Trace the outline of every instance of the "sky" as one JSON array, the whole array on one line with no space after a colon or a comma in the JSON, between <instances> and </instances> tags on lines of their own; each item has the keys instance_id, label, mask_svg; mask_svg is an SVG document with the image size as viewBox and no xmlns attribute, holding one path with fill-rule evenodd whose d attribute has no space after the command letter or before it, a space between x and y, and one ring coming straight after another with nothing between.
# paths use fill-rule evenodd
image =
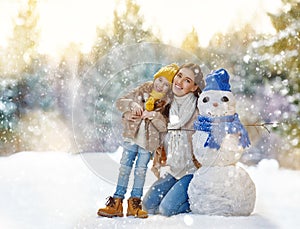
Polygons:
<instances>
[{"instance_id":1,"label":"sky","mask_svg":"<svg viewBox=\"0 0 300 229\"><path fill-rule=\"evenodd\" d=\"M193 27L198 32L201 46L206 47L212 35L217 32L225 32L229 29L234 28L238 28L248 22L252 23L254 27L258 32L272 33L276 32L271 26L270 21L265 12L275 13L280 8L281 4L280 0L197 0L135 0L140 7L140 13L144 18L146 27L151 27L154 33L161 36L164 43L177 46L180 45L187 33L192 31ZM95 38L97 26L104 26L110 23L113 17L113 9L117 3L125 3L121 0L39 0L39 7L41 38L40 51L46 53L54 53L66 47L71 42L80 43L82 51L88 51ZM5 46L8 38L12 32L12 20L17 14L20 7L25 5L28 0L0 0L0 45Z\"/></svg>"}]
</instances>

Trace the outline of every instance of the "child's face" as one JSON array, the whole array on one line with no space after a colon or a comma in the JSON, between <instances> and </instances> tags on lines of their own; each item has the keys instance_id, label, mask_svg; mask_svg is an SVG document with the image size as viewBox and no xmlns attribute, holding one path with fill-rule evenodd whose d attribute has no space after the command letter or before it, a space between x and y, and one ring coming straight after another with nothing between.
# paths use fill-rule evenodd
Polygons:
<instances>
[{"instance_id":1,"label":"child's face","mask_svg":"<svg viewBox=\"0 0 300 229\"><path fill-rule=\"evenodd\" d=\"M155 91L166 94L170 88L170 84L168 80L165 77L161 76L157 78L154 81L154 82L153 86Z\"/></svg>"},{"instance_id":2,"label":"child's face","mask_svg":"<svg viewBox=\"0 0 300 229\"><path fill-rule=\"evenodd\" d=\"M191 92L193 92L198 89L197 88L198 86L194 84L195 76L193 72L193 71L187 68L182 68L176 75L174 78L172 87L173 93L177 96L183 96Z\"/></svg>"}]
</instances>

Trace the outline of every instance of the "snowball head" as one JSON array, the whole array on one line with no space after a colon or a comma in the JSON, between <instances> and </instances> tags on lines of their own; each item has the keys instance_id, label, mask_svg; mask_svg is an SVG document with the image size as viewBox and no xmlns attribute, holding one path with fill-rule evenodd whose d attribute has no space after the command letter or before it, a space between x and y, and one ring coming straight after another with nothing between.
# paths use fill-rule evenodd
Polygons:
<instances>
[{"instance_id":1,"label":"snowball head","mask_svg":"<svg viewBox=\"0 0 300 229\"><path fill-rule=\"evenodd\" d=\"M201 131L196 131L193 136L193 147L196 158L202 165L207 166L225 166L234 164L238 162L241 157L244 150L239 143L239 134L229 134L225 136L220 149L218 150L207 147L203 147L208 137L208 133ZM234 115L236 112L235 106L236 104L235 98L232 92L228 91L214 90L209 90L202 92L198 100L198 104L199 114L202 116L215 118L216 117L221 117L225 116Z\"/></svg>"},{"instance_id":2,"label":"snowball head","mask_svg":"<svg viewBox=\"0 0 300 229\"><path fill-rule=\"evenodd\" d=\"M194 176L189 185L188 192L190 207L193 213L198 214L229 216L247 216L252 213L255 205L256 197L256 190L255 185L246 171L242 168L237 166L215 167L207 167L203 166L195 172Z\"/></svg>"},{"instance_id":3,"label":"snowball head","mask_svg":"<svg viewBox=\"0 0 300 229\"><path fill-rule=\"evenodd\" d=\"M203 116L214 117L218 117L222 116L233 115L235 112L235 108L236 102L234 96L232 92L226 91L211 90L209 91L203 91L200 95L199 99L198 100L198 104L199 114Z\"/></svg>"}]
</instances>

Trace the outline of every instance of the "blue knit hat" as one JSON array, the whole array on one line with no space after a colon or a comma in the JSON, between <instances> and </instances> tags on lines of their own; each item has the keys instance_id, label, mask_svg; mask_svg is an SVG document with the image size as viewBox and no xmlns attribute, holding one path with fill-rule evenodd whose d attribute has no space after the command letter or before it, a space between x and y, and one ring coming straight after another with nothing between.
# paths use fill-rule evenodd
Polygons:
<instances>
[{"instance_id":1,"label":"blue knit hat","mask_svg":"<svg viewBox=\"0 0 300 229\"><path fill-rule=\"evenodd\" d=\"M229 75L227 71L225 69L221 68L221 69L216 70L209 74L207 76L205 80L206 80L206 85L203 91L216 90L227 91L231 92L229 81Z\"/></svg>"}]
</instances>

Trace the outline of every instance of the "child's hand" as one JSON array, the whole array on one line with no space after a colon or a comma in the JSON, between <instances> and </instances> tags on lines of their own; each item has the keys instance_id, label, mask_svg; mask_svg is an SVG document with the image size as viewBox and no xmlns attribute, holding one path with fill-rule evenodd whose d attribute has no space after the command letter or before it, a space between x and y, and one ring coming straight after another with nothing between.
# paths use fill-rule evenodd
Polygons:
<instances>
[{"instance_id":1,"label":"child's hand","mask_svg":"<svg viewBox=\"0 0 300 229\"><path fill-rule=\"evenodd\" d=\"M132 112L126 112L123 114L123 118L124 118L130 121L136 121L137 119L141 119L141 116L139 115L132 114Z\"/></svg>"},{"instance_id":2,"label":"child's hand","mask_svg":"<svg viewBox=\"0 0 300 229\"><path fill-rule=\"evenodd\" d=\"M154 117L155 113L155 111L149 111L145 110L144 112L143 110L142 119L148 119L146 118L151 119Z\"/></svg>"},{"instance_id":3,"label":"child's hand","mask_svg":"<svg viewBox=\"0 0 300 229\"><path fill-rule=\"evenodd\" d=\"M133 115L141 116L143 113L143 109L138 103L134 102L132 102L130 106L131 112Z\"/></svg>"}]
</instances>

